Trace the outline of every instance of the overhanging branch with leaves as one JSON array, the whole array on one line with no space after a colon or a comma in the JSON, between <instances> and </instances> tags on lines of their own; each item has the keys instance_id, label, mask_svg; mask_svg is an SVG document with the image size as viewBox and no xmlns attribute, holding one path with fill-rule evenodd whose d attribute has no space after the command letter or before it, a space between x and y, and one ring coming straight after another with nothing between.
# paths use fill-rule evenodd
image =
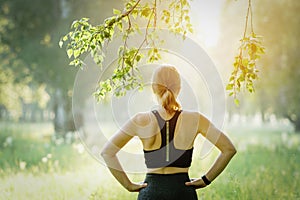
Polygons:
<instances>
[{"instance_id":1,"label":"overhanging branch with leaves","mask_svg":"<svg viewBox=\"0 0 300 200\"><path fill-rule=\"evenodd\" d=\"M74 21L71 26L71 31L63 37L59 43L61 48L66 42L66 49L68 57L71 59L70 65L84 67L83 59L88 53L92 56L96 64L101 67L105 57L105 53L104 48L116 37L121 37L123 42L118 49L118 64L112 75L105 80L100 81L97 89L94 93L98 101L106 97L108 93L112 92L117 96L122 96L126 94L126 91L136 88L143 88L143 83L142 78L137 67L142 58L146 58L147 62L151 63L161 59L159 45L163 42L156 33L156 29L167 28L172 32L181 35L184 40L188 32L193 34L193 29L190 20L190 3L186 0L170 0L166 1L158 0L147 1L135 0L127 0L124 4L124 11L113 9L113 16L105 19L103 23L95 26L89 23L89 18L84 18ZM253 32L252 15L251 0L249 0L245 29L239 50L239 54L235 58L234 67L226 89L230 91L229 95L233 95L236 102L238 105L237 93L240 92L241 84L245 83L247 89L250 93L254 91L253 81L257 79L257 73L256 62L264 51L259 37ZM128 45L128 38L141 31L143 27L145 30L144 37L137 46L132 46ZM248 21L251 20L251 34L247 37ZM142 48L147 48L147 54L141 51Z\"/></svg>"},{"instance_id":2,"label":"overhanging branch with leaves","mask_svg":"<svg viewBox=\"0 0 300 200\"><path fill-rule=\"evenodd\" d=\"M265 53L265 49L262 45L262 37L255 34L253 26L253 20L252 7L251 0L248 0L248 5L246 17L245 27L242 39L240 41L240 46L238 50L238 54L235 58L233 65L233 70L229 79L229 82L226 87L226 90L230 91L229 96L233 96L235 104L239 106L239 101L237 95L240 91L243 84L250 93L255 92L254 85L254 81L258 79L258 73L259 71L257 66L257 62L261 57L261 55ZM248 24L250 20L250 34L247 35L249 26Z\"/></svg>"}]
</instances>

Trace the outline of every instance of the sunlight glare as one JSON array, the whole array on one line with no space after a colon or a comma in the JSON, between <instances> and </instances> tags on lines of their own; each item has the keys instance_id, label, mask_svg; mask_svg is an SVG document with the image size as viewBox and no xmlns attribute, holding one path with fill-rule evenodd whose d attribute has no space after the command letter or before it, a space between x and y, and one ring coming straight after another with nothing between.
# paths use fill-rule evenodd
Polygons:
<instances>
[{"instance_id":1,"label":"sunlight glare","mask_svg":"<svg viewBox=\"0 0 300 200\"><path fill-rule=\"evenodd\" d=\"M220 35L220 18L222 7L224 2L220 0L209 1L199 0L197 1L192 1L191 4L191 8L192 24L194 24L194 26L196 37L195 35L196 39L197 40L206 47L208 48L216 46L218 42L218 39Z\"/></svg>"}]
</instances>

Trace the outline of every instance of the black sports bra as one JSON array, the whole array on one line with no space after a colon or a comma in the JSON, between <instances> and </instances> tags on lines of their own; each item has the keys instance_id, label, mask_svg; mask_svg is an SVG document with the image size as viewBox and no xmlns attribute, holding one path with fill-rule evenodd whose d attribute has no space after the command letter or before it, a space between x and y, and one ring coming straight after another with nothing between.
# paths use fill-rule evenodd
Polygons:
<instances>
[{"instance_id":1,"label":"black sports bra","mask_svg":"<svg viewBox=\"0 0 300 200\"><path fill-rule=\"evenodd\" d=\"M160 148L158 149L148 151L144 150L145 161L147 168L153 168L172 167L176 167L183 168L190 167L192 159L193 149L184 150L176 149L174 145L174 133L178 117L182 111L177 111L171 119L166 121L159 115L158 111L154 110L153 112L159 124L162 142Z\"/></svg>"}]
</instances>

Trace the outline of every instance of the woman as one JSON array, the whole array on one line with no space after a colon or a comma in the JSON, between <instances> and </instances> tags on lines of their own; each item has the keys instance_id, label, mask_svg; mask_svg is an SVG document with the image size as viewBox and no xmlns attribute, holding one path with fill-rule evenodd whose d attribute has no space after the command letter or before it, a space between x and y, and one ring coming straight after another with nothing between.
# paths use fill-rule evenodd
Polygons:
<instances>
[{"instance_id":1,"label":"woman","mask_svg":"<svg viewBox=\"0 0 300 200\"><path fill-rule=\"evenodd\" d=\"M162 199L169 200L193 200L197 198L195 189L206 187L222 172L236 152L235 148L229 139L206 118L201 114L197 112L190 112L181 110L181 106L176 100L181 88L181 83L180 76L175 67L165 65L158 68L153 75L152 89L160 105L159 109L145 113L138 113L123 126L121 130L116 133L105 146L101 154L114 177L119 181L121 185L131 192L139 192L138 200L158 200ZM134 136L138 136L143 145L145 160L148 171L144 183L135 183L131 182L122 168L116 155L119 150ZM217 147L221 152L219 156L206 174L199 178L190 180L188 174L192 159L193 147L194 141L198 134L201 134Z\"/></svg>"}]
</instances>

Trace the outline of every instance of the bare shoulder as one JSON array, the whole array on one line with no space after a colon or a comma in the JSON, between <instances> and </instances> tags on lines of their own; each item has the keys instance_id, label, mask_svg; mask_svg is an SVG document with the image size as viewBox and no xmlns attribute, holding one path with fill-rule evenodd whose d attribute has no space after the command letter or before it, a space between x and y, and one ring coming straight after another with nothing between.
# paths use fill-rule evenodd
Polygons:
<instances>
[{"instance_id":1,"label":"bare shoulder","mask_svg":"<svg viewBox=\"0 0 300 200\"><path fill-rule=\"evenodd\" d=\"M152 120L152 116L151 112L140 112L136 114L132 117L132 122L137 125L140 126L145 126L149 125L149 122L150 124Z\"/></svg>"},{"instance_id":2,"label":"bare shoulder","mask_svg":"<svg viewBox=\"0 0 300 200\"><path fill-rule=\"evenodd\" d=\"M189 124L191 124L197 127L197 132L200 133L204 133L206 132L208 127L209 127L211 123L210 122L205 115L199 112L195 111L183 111L183 119L185 119L185 121L189 121Z\"/></svg>"},{"instance_id":3,"label":"bare shoulder","mask_svg":"<svg viewBox=\"0 0 300 200\"><path fill-rule=\"evenodd\" d=\"M203 114L201 112L195 111L187 111L183 110L182 112L182 116L186 118L187 119L194 119L200 122L201 123L206 122L204 123L208 123L210 122L208 118Z\"/></svg>"},{"instance_id":4,"label":"bare shoulder","mask_svg":"<svg viewBox=\"0 0 300 200\"><path fill-rule=\"evenodd\" d=\"M183 110L182 112L182 116L185 117L190 118L188 119L193 119L198 120L201 115L202 114L196 111L189 111Z\"/></svg>"},{"instance_id":5,"label":"bare shoulder","mask_svg":"<svg viewBox=\"0 0 300 200\"><path fill-rule=\"evenodd\" d=\"M199 114L201 113L194 111L184 111L186 110L182 111L181 116L180 115L179 119L182 125L186 128L190 127L194 127L197 128L199 124Z\"/></svg>"}]
</instances>

